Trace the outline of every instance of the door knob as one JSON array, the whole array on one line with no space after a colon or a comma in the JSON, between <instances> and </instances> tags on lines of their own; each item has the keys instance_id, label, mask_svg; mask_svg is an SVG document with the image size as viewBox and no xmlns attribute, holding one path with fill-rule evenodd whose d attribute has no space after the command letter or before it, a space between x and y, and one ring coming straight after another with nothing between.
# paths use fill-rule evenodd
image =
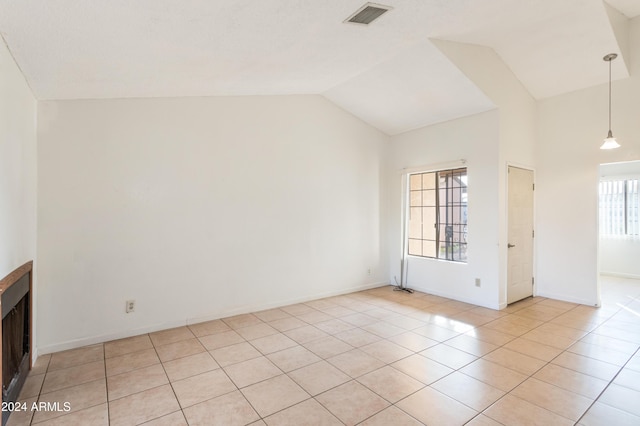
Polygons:
<instances>
[{"instance_id":1,"label":"door knob","mask_svg":"<svg viewBox=\"0 0 640 426\"><path fill-rule=\"evenodd\" d=\"M508 243L507 247L510 248L515 247L515 244L512 244Z\"/></svg>"}]
</instances>

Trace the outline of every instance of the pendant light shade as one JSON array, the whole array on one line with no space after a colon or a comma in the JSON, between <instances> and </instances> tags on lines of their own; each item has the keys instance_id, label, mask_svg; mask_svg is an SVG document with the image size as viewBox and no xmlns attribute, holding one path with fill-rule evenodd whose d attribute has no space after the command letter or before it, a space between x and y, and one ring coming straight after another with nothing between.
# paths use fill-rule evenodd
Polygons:
<instances>
[{"instance_id":1,"label":"pendant light shade","mask_svg":"<svg viewBox=\"0 0 640 426\"><path fill-rule=\"evenodd\" d=\"M618 144L615 137L613 137L611 130L609 130L608 135L604 140L604 141L600 149L606 150L607 149L612 149L620 147L620 144Z\"/></svg>"},{"instance_id":2,"label":"pendant light shade","mask_svg":"<svg viewBox=\"0 0 640 426\"><path fill-rule=\"evenodd\" d=\"M609 128L607 136L604 141L600 149L606 150L620 147L616 140L613 136L611 128L611 61L617 58L617 54L612 53L603 57L603 60L609 63Z\"/></svg>"}]
</instances>

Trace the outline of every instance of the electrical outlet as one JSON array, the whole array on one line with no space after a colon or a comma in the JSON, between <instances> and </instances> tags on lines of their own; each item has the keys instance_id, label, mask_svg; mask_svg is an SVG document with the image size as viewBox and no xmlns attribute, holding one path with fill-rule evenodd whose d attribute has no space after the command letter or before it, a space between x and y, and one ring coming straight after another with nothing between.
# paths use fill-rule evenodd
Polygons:
<instances>
[{"instance_id":1,"label":"electrical outlet","mask_svg":"<svg viewBox=\"0 0 640 426\"><path fill-rule=\"evenodd\" d=\"M130 300L126 301L126 313L131 313L135 311L135 300Z\"/></svg>"},{"instance_id":2,"label":"electrical outlet","mask_svg":"<svg viewBox=\"0 0 640 426\"><path fill-rule=\"evenodd\" d=\"M371 275L371 269L369 269L371 268L367 269L367 274L370 275Z\"/></svg>"},{"instance_id":3,"label":"electrical outlet","mask_svg":"<svg viewBox=\"0 0 640 426\"><path fill-rule=\"evenodd\" d=\"M480 278L476 278L475 281L475 286L477 287L481 287L481 280Z\"/></svg>"}]
</instances>

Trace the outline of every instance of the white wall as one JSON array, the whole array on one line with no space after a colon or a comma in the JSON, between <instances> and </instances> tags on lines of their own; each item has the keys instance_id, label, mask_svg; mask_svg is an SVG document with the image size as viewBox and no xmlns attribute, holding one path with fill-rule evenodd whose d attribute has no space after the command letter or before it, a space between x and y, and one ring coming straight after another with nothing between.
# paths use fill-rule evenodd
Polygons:
<instances>
[{"instance_id":1,"label":"white wall","mask_svg":"<svg viewBox=\"0 0 640 426\"><path fill-rule=\"evenodd\" d=\"M637 259L640 259L640 240L636 239L611 239L601 238L599 242L600 264L600 272L603 274L623 277L640 279L640 264Z\"/></svg>"},{"instance_id":2,"label":"white wall","mask_svg":"<svg viewBox=\"0 0 640 426\"><path fill-rule=\"evenodd\" d=\"M599 255L600 273L631 278L640 278L640 247L640 238L636 237L604 237L600 236L599 243ZM628 178L638 178L640 175L640 161L605 164L600 166L600 176L608 179L615 178L623 179Z\"/></svg>"},{"instance_id":3,"label":"white wall","mask_svg":"<svg viewBox=\"0 0 640 426\"><path fill-rule=\"evenodd\" d=\"M496 152L498 179L497 187L498 195L497 205L498 225L497 237L499 256L499 290L498 288L499 307L505 307L507 302L508 234L507 170L509 165L535 170L535 158L534 151L536 136L537 116L536 103L527 90L493 49L486 47L446 41L437 41L437 44L443 52L461 68L466 75L480 87L499 109L499 146Z\"/></svg>"},{"instance_id":4,"label":"white wall","mask_svg":"<svg viewBox=\"0 0 640 426\"><path fill-rule=\"evenodd\" d=\"M386 283L389 276L382 229L381 166L388 138L319 96L284 96L272 97L189 98L87 101L48 101L39 103L38 147L39 167L38 250L40 349L46 352L206 319L245 312ZM126 299L136 299L136 313L124 314Z\"/></svg>"},{"instance_id":5,"label":"white wall","mask_svg":"<svg viewBox=\"0 0 640 426\"><path fill-rule=\"evenodd\" d=\"M392 169L405 167L409 163L415 165L426 165L462 158L469 159L469 267L412 257L409 276L417 287L439 294L493 308L506 307L507 269L507 224L506 173L508 164L534 168L535 164L534 150L537 120L536 103L521 83L493 50L485 47L441 40L433 40L437 47L463 71L487 96L498 108L493 113L444 123L392 138L391 151L397 153ZM400 222L400 202L397 195L390 198L392 205L391 228ZM399 250L398 245L390 247L391 272L399 275ZM473 288L474 278L480 278L483 283L481 289ZM397 177L391 177L391 188L397 187ZM391 242L401 237L392 233ZM482 130L475 129L480 119ZM472 259L473 252L479 257Z\"/></svg>"},{"instance_id":6,"label":"white wall","mask_svg":"<svg viewBox=\"0 0 640 426\"><path fill-rule=\"evenodd\" d=\"M640 18L635 18L630 23L629 78L613 82L613 131L622 147L612 151L603 151L599 149L608 129L607 106L608 88L607 84L555 97L539 102L539 135L536 155L537 165L537 231L538 285L539 295L587 304L599 304L597 287L598 265L598 164L640 159L640 58ZM599 58L594 58L594 66L608 66ZM619 58L612 66L623 66Z\"/></svg>"},{"instance_id":7,"label":"white wall","mask_svg":"<svg viewBox=\"0 0 640 426\"><path fill-rule=\"evenodd\" d=\"M536 168L536 275L538 295L591 304L597 303L597 168L600 163L640 158L640 90L639 71L640 19L630 22L631 78L614 83L614 131L624 148L607 153L597 149L606 131L606 84L535 103L493 50L443 41L438 46L496 103L497 110L417 130L389 139L318 96L41 102L39 109L38 143L39 175L38 244L39 304L40 347L49 351L224 315L257 309L386 282L399 274L401 169L466 159L469 172L469 264L461 265L415 258L409 266L409 286L489 307L503 306L506 282L506 165L513 164ZM124 315L124 300L137 299L137 313ZM472 285L475 278L483 280L481 289Z\"/></svg>"},{"instance_id":8,"label":"white wall","mask_svg":"<svg viewBox=\"0 0 640 426\"><path fill-rule=\"evenodd\" d=\"M5 45L4 41L0 36L0 279L21 265L36 258L36 185L37 181L36 146L36 102L28 86ZM37 296L37 284L34 278L34 300ZM34 321L38 313L33 313ZM34 327L34 336L37 331Z\"/></svg>"},{"instance_id":9,"label":"white wall","mask_svg":"<svg viewBox=\"0 0 640 426\"><path fill-rule=\"evenodd\" d=\"M499 276L498 253L498 174L497 159L499 132L498 126L499 114L496 110L427 127L393 137L388 161L389 233L390 280L395 276L400 279L402 204L402 176L405 169L436 166L465 159L468 172L468 263L464 264L409 256L407 285L415 289L493 308L498 308L498 282ZM475 278L480 278L482 284L479 288L475 286Z\"/></svg>"},{"instance_id":10,"label":"white wall","mask_svg":"<svg viewBox=\"0 0 640 426\"><path fill-rule=\"evenodd\" d=\"M21 72L15 63L3 40L0 36L0 278L4 277L18 267L33 259L37 267L36 254L36 207L37 195L36 112L36 101ZM37 303L38 292L37 277L34 270L33 282L34 290L32 296L34 303ZM38 312L32 312L34 342L38 335L37 320ZM37 347L32 349L34 360L37 356Z\"/></svg>"},{"instance_id":11,"label":"white wall","mask_svg":"<svg viewBox=\"0 0 640 426\"><path fill-rule=\"evenodd\" d=\"M0 278L5 276L17 267L35 258L36 224L36 102L28 86L5 45L4 40L0 37Z\"/></svg>"},{"instance_id":12,"label":"white wall","mask_svg":"<svg viewBox=\"0 0 640 426\"><path fill-rule=\"evenodd\" d=\"M437 47L465 73L487 96L496 105L500 112L499 118L500 134L500 162L501 168L505 169L507 162L516 163L533 167L535 160L535 146L537 119L536 102L522 84L494 50L487 47L462 43L440 40L433 40Z\"/></svg>"}]
</instances>

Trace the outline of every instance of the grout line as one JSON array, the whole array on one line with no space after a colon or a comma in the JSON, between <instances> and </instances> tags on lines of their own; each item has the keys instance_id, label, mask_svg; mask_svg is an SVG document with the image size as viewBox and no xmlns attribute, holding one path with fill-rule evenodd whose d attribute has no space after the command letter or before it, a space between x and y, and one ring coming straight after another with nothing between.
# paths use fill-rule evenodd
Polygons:
<instances>
[{"instance_id":1,"label":"grout line","mask_svg":"<svg viewBox=\"0 0 640 426\"><path fill-rule=\"evenodd\" d=\"M640 352L640 349L636 349L636 350L625 363L609 382L599 394L593 401L592 403L585 411L576 423L579 423L593 406L597 402L598 402L600 398L604 393L613 383L618 376L624 369L629 362ZM617 407L613 407L630 414L635 416L635 414L626 411ZM609 404L601 403L607 405Z\"/></svg>"},{"instance_id":2,"label":"grout line","mask_svg":"<svg viewBox=\"0 0 640 426\"><path fill-rule=\"evenodd\" d=\"M303 315L315 312L320 312L331 317L329 320L336 320L343 321L341 318L352 315L363 315L371 317L374 321L373 323L369 323L358 326L347 322L353 328L345 331L354 330L358 330L364 332L371 333L370 331L364 329L364 327L380 323L388 324L402 329L401 334L412 332L418 328L426 326L434 326L442 328L449 331L455 332L456 334L441 341L436 340L436 344L429 347L435 347L441 345L445 345L452 348L471 355L475 357L474 362L480 359L484 359L485 356L504 347L511 342L516 339L522 338L525 339L524 335L547 324L562 325L554 322L563 315L568 314L582 307L582 305L576 305L557 315L549 319L544 320L533 317L529 317L525 315L519 315L517 313L529 308L533 307L548 299L543 297L539 300L535 301L535 297L531 299L532 302L512 312L509 312L499 317L492 318L486 315L487 321L478 325L470 324L472 329L462 332L458 332L449 328L440 326L431 322L423 320L411 315L412 312L419 311L433 315L439 315L436 313L428 311L430 307L434 307L435 310L438 305L441 305L451 301L451 299L444 299L436 303L431 304L421 308L404 303L408 300L416 299L410 296L406 297L393 297L389 303L380 304L370 303L364 300L374 300L378 302L386 297L386 293L378 297L376 293L372 293L375 295L367 295L373 290L366 290L364 291L353 293L356 294L363 293L362 297L350 297L350 295L341 296L348 298L359 305L360 310L341 316L334 316L326 313L321 309L332 309L336 307L340 307L351 310L350 307L328 301L327 302L336 306L323 305L320 309L303 302L303 304L314 311L298 314ZM510 316L512 320L519 318L529 321L541 321L541 323L522 334L514 336L509 333L505 333L499 330L488 328L490 330L508 335L514 338L500 345L496 345L491 342L487 342L479 338L478 341L494 345L497 347L479 356L474 354L448 345L446 343L453 339L457 338L464 335L469 331L478 328L483 327L494 322L502 320L507 320ZM376 415L380 412L392 406L400 410L408 416L412 417L410 414L399 408L396 404L391 402L363 384L358 379L364 375L371 373L368 372L355 378L349 376L349 380L324 391L316 396L312 396L289 375L290 373L317 363L324 362L337 368L327 361L327 358L320 357L312 351L309 351L320 358L320 360L302 367L293 370L288 373L283 370L279 366L275 364L264 354L253 345L249 340L245 339L242 335L238 334L236 330L258 324L250 324L246 326L233 328L229 329L242 337L243 341L247 343L252 347L257 350L261 357L266 359L274 365L281 372L277 376L284 375L304 391L310 397L283 409L270 414L268 415L270 416L313 398L322 407L329 412L332 416L337 418L336 416L316 399L317 396L334 389L347 383L355 382L384 400L390 404L390 405L366 418L370 418ZM576 340L572 338L573 342L569 347L562 349L560 353L548 361L544 360L539 360L545 363L540 368L527 375L517 371L517 373L525 375L526 379L515 386L483 410L478 412L472 419L477 417L489 408L501 400L507 395L511 395L512 391L526 381L533 377L538 372L553 362L556 358L569 351L570 348L581 341L588 336L598 334L594 331L601 327L611 320L625 308L621 307L617 309L610 315L608 315L603 319L597 321L595 326L591 327L589 331L587 331L569 326L564 326L585 333L583 336ZM329 333L316 326L319 322L311 323L311 322L299 319L298 315L294 315L282 310L285 313L291 317L299 320L306 324L300 327L312 326L315 330L319 330L326 334L326 336L303 343L298 342L294 340L296 344L294 347L298 346L309 350L305 345L319 339L326 337L332 337L341 341L348 345L353 346L349 343L335 336L342 332L333 333ZM602 395L610 386L631 360L639 351L637 348L633 355L630 356L622 367L618 371L615 375L607 384L597 397L577 421L579 422L589 410ZM423 325L407 329L403 327L398 326L393 323L387 321L389 318L406 317L418 321ZM457 368L455 368L450 372L427 385L418 380L423 386L419 389L404 397L400 401L426 388L456 372L461 372L461 370L471 363L467 363ZM442 314L442 316L447 318L450 321L455 321L464 322L464 319L456 320L456 316L468 313L478 307L469 305L471 306L454 313ZM107 416L110 421L110 405L108 387L107 383L106 358L104 343L101 343L103 351L103 358L105 373L105 383L107 399ZM238 388L222 366L219 366L220 368L231 382L234 383L236 389L234 390L207 400L208 401L233 392L238 391L254 410L257 413L251 402L247 400L240 388ZM152 341L152 346L167 378L168 382L172 389L174 396L179 403L177 396L173 387L173 383L169 380L164 363L160 359L156 345ZM36 398L39 399L42 395L42 391L46 377L52 371L49 371L53 356L50 356L44 371L44 377L38 394ZM379 310L381 309L390 312L390 315L382 318L372 316L367 314L366 312L374 310ZM420 354L423 350L415 351L398 344L398 346L410 351L411 353L405 357L399 359L393 362L395 362L402 360L414 355L425 356ZM378 340L370 344L381 342L388 342L396 344L389 339L397 335L385 337L380 336L375 333L372 333ZM391 364L377 358L367 354L367 355L379 360L384 364L383 366L373 370L374 371L389 366L393 368ZM260 323L269 325L269 322L263 320L252 313L244 315L251 315L260 321ZM555 415L560 415L540 406L528 401L527 402L535 406L543 409ZM543 382L556 387L565 391L575 393L570 390L562 388L552 383L548 383L543 381ZM270 377L260 381L244 387L245 388L271 379L274 377ZM355 346L352 350L357 349L365 353L361 348L368 345ZM448 395L443 394L461 404L467 406L467 405ZM572 370L578 373L588 375L586 376L595 377L577 370ZM287 336L284 331L277 330L280 335ZM530 355L517 351L513 351L519 354L532 357ZM606 337L619 340L626 341L626 340L604 335ZM62 369L54 370L56 371L60 371L77 366L74 364L73 366ZM123 356L131 355L140 351L135 351L131 353L120 355ZM429 337L416 333L419 337L430 339ZM179 405L181 412L186 421L183 408ZM586 356L584 357L602 362L607 362ZM533 344L545 345L544 343L532 341ZM193 335L201 345L200 337ZM209 334L210 335L214 335L226 331L224 330L218 332ZM369 308L362 310L363 304L369 306ZM503 368L511 369L505 366L495 363ZM211 354L211 350L206 352L215 360ZM29 422L33 423L33 413ZM166 416L165 415L149 420L149 421ZM625 306L633 302L632 298ZM275 352L279 352L290 348L285 348ZM592 324L592 321L585 321L585 323ZM263 419L263 417L258 413L258 418ZM168 344L183 342L182 341L167 343ZM418 293L421 295L429 295L426 293ZM165 384L151 388L152 389L165 385ZM222 319L220 319L223 323L229 325ZM576 393L578 395L585 397L587 396ZM150 333L145 334L150 338ZM374 290L386 288L386 286ZM470 376L468 376L475 380L479 380ZM473 407L469 407L475 411L477 411ZM79 365L88 364L86 363L81 363ZM82 409L91 408L92 407L86 407ZM488 362L493 362L488 360L484 360ZM406 374L403 371L399 373ZM132 395L128 395L122 398L124 398ZM433 360L431 361L438 362L437 360ZM324 299L319 299L317 300L321 301ZM561 349L555 347L553 349ZM413 309L408 309L409 306ZM551 306L552 308L556 309L555 307ZM388 309L390 308L397 308L395 309ZM177 358L178 359L182 359L182 357ZM565 336L559 335L561 337ZM585 355L577 354L583 356ZM124 374L129 372L124 372Z\"/></svg>"},{"instance_id":3,"label":"grout line","mask_svg":"<svg viewBox=\"0 0 640 426\"><path fill-rule=\"evenodd\" d=\"M559 354L557 355L540 368L530 375L525 381L531 378L539 371L543 368L552 363L553 359L554 360L566 352L574 345L579 342L587 336L591 334L595 330L612 318L623 309L621 307L613 313L613 314L609 316L597 326L590 331L589 331L583 336L579 339L575 340L574 343L565 349ZM584 411L579 419L575 423L579 423L580 421L588 411L591 408L604 392L611 384L622 370L625 367L623 366L609 382L605 387L601 393L595 398L590 406ZM549 320L545 321L541 324L533 329L532 330L540 327L545 324L550 323L556 318L577 308L582 305L577 305L563 313ZM511 394L512 390L524 383L524 381L518 385L504 395L484 410L482 412L489 408L502 399L507 395ZM544 382L548 384L568 392L570 392L580 396L585 397L585 396L566 389L560 387L550 383ZM548 411L557 415L560 415L549 410L544 407L541 407L529 401L526 401L532 404ZM578 373L588 375L586 376L595 377L576 370L571 370ZM628 363L633 356L631 356L627 362ZM502 347L508 343L508 342L501 346ZM587 357L587 358L594 359L594 358ZM567 328L573 328L572 326ZM518 312L517 310L513 313ZM599 362L600 360L595 359ZM579 331L584 331L583 329ZM638 351L636 349L636 354ZM572 421L572 419L568 419Z\"/></svg>"},{"instance_id":4,"label":"grout line","mask_svg":"<svg viewBox=\"0 0 640 426\"><path fill-rule=\"evenodd\" d=\"M109 395L107 369L107 365L106 351L104 343L102 345L103 356L105 375L105 393L106 397L107 413L107 424L111 424L111 409L109 401Z\"/></svg>"},{"instance_id":5,"label":"grout line","mask_svg":"<svg viewBox=\"0 0 640 426\"><path fill-rule=\"evenodd\" d=\"M576 423L579 423L593 406L597 402L607 389L611 386L620 373L624 370L627 364L640 352L640 348L638 348L627 360L596 398L578 420ZM611 319L616 315L622 311L624 307L634 302L634 297L632 300L628 301L625 305L621 306L613 315L603 322L600 326L596 327L596 329ZM621 339L615 339L618 340L623 340ZM632 412L628 414L633 414ZM623 410L621 411L627 412Z\"/></svg>"},{"instance_id":6,"label":"grout line","mask_svg":"<svg viewBox=\"0 0 640 426\"><path fill-rule=\"evenodd\" d=\"M170 381L164 365L157 350L157 348L155 344L151 338L150 333L146 333L148 337L151 342L153 349L165 375L165 376L180 410L186 421L186 416L184 415L183 408L181 405L174 388L172 382ZM162 417L165 415L149 419L149 421L157 419ZM166 384L164 384L151 388L151 389L155 389L163 386ZM149 389L144 390L148 392ZM144 391L140 391L139 393L144 392ZM124 398L127 396L123 397Z\"/></svg>"}]
</instances>

